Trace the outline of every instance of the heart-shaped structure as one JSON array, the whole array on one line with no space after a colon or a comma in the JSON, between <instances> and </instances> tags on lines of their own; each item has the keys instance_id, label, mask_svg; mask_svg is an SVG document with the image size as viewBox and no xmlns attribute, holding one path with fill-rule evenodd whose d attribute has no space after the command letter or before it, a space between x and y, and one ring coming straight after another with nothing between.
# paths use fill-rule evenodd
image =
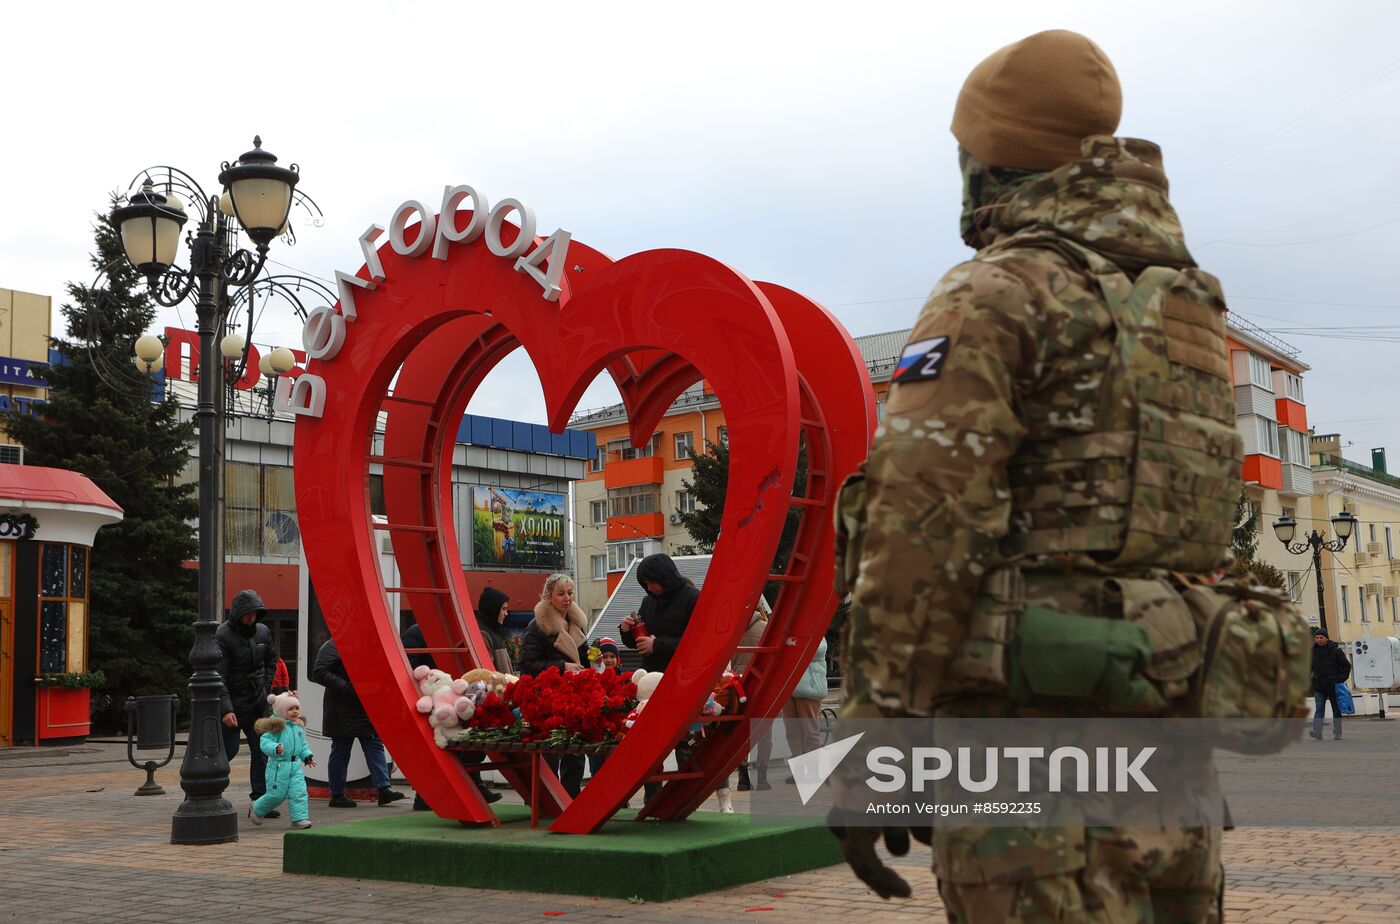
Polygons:
<instances>
[{"instance_id":1,"label":"heart-shaped structure","mask_svg":"<svg viewBox=\"0 0 1400 924\"><path fill-rule=\"evenodd\" d=\"M474 592L465 582L451 511L451 453L458 422L475 388L501 358L522 345L538 371L552 429L561 430L584 389L604 369L618 383L637 443L646 441L678 393L704 376L726 411L731 463L721 534L696 610L660 689L598 775L572 803L547 767L535 781L520 769L506 775L524 796L536 785L553 830L576 833L595 831L659 766L691 723L735 649L766 581L783 582L769 627L746 672L746 714L720 717L688 765L673 773L642 815L676 820L692 812L748 751L747 721L775 715L802 674L833 614L831 507L840 481L863 460L875 425L875 402L866 369L850 337L824 309L786 288L758 283L699 253L653 250L615 261L572 241L557 303L541 297L541 287L479 241L454 245L442 260L381 250L383 277L374 289L358 292L344 345L332 360L308 362L307 371L324 379L326 397L321 416L298 419L295 446L297 505L310 579L361 701L398 762L439 816L492 825L496 819L454 754L439 748L413 705L418 698L386 599L388 591L405 595L440 666L454 674L491 661L471 616ZM382 464L388 524L401 582L387 589L380 570L369 508L368 473L373 463ZM795 504L804 515L786 575L768 574L788 511ZM808 475L802 497L791 496L800 439L808 451ZM508 245L516 229L507 224L499 234ZM383 446L373 444L382 417Z\"/></svg>"}]
</instances>

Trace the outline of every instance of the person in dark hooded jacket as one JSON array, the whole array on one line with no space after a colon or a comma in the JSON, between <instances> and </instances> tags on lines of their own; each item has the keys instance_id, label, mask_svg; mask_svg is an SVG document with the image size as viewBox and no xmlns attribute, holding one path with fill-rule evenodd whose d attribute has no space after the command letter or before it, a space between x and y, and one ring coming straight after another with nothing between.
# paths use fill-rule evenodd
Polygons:
<instances>
[{"instance_id":1,"label":"person in dark hooded jacket","mask_svg":"<svg viewBox=\"0 0 1400 924\"><path fill-rule=\"evenodd\" d=\"M324 643L318 652L309 679L326 687L323 702L322 734L331 739L332 745L327 767L331 795L329 807L352 808L358 804L346 796L347 774L352 745L358 738L369 769L372 782L378 793L377 804L383 806L403 798L403 793L391 789L384 746L368 717L351 682L333 638Z\"/></svg>"},{"instance_id":2,"label":"person in dark hooded jacket","mask_svg":"<svg viewBox=\"0 0 1400 924\"><path fill-rule=\"evenodd\" d=\"M215 640L221 654L217 670L223 682L220 698L226 757L231 761L238 752L240 738L246 737L250 753L250 798L255 800L265 793L265 772L266 758L259 746L259 735L254 724L267 714L267 697L276 669L278 655L270 629L261 622L267 614L264 602L256 591L245 588L233 598L227 619L216 629Z\"/></svg>"},{"instance_id":3,"label":"person in dark hooded jacket","mask_svg":"<svg viewBox=\"0 0 1400 924\"><path fill-rule=\"evenodd\" d=\"M1314 691L1315 711L1310 737L1321 740L1326 705L1330 703L1332 708L1334 739L1342 738L1342 716L1337 697L1336 685L1346 681L1351 671L1351 665L1341 647L1330 639L1324 629L1318 628L1314 634L1315 643L1311 658L1311 677Z\"/></svg>"},{"instance_id":4,"label":"person in dark hooded jacket","mask_svg":"<svg viewBox=\"0 0 1400 924\"><path fill-rule=\"evenodd\" d=\"M667 554L659 553L644 558L637 567L637 579L647 594L636 616L625 616L619 625L624 644L642 653L642 667L648 671L665 671L675 653L694 609L699 593L693 583L681 575L673 560ZM647 635L637 639L633 632L638 621L644 623Z\"/></svg>"}]
</instances>

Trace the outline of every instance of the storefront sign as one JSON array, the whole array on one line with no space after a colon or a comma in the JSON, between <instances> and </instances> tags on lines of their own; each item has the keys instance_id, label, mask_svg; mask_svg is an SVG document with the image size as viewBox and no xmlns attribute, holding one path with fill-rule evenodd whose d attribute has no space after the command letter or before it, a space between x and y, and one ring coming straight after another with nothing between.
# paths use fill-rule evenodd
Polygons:
<instances>
[{"instance_id":1,"label":"storefront sign","mask_svg":"<svg viewBox=\"0 0 1400 924\"><path fill-rule=\"evenodd\" d=\"M47 377L48 362L7 357L0 357L0 383L36 387L48 387Z\"/></svg>"},{"instance_id":2,"label":"storefront sign","mask_svg":"<svg viewBox=\"0 0 1400 924\"><path fill-rule=\"evenodd\" d=\"M30 514L2 514L0 518L0 540L21 540L33 538L38 530L38 521Z\"/></svg>"},{"instance_id":3,"label":"storefront sign","mask_svg":"<svg viewBox=\"0 0 1400 924\"><path fill-rule=\"evenodd\" d=\"M566 518L566 495L475 485L472 490L474 512L473 521L474 566L479 567L500 566L555 570L563 569L565 561L564 541Z\"/></svg>"}]
</instances>

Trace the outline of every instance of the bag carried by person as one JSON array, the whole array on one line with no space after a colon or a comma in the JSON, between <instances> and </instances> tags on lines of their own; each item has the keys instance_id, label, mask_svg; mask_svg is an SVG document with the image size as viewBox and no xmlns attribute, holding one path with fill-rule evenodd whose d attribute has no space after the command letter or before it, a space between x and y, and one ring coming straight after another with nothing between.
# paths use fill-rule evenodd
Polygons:
<instances>
[{"instance_id":1,"label":"bag carried by person","mask_svg":"<svg viewBox=\"0 0 1400 924\"><path fill-rule=\"evenodd\" d=\"M1337 683L1335 689L1336 697L1336 701L1342 715L1355 715L1355 707L1354 700L1348 686L1344 683Z\"/></svg>"}]
</instances>

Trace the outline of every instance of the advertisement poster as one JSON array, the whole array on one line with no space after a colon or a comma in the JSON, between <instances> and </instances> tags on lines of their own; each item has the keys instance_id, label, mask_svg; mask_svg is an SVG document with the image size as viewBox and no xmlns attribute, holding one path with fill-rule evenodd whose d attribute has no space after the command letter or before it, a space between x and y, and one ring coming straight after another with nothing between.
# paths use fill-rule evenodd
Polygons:
<instances>
[{"instance_id":1,"label":"advertisement poster","mask_svg":"<svg viewBox=\"0 0 1400 924\"><path fill-rule=\"evenodd\" d=\"M565 496L561 494L478 486L472 486L473 508L474 566L479 567L501 566L560 571L565 564Z\"/></svg>"}]
</instances>

